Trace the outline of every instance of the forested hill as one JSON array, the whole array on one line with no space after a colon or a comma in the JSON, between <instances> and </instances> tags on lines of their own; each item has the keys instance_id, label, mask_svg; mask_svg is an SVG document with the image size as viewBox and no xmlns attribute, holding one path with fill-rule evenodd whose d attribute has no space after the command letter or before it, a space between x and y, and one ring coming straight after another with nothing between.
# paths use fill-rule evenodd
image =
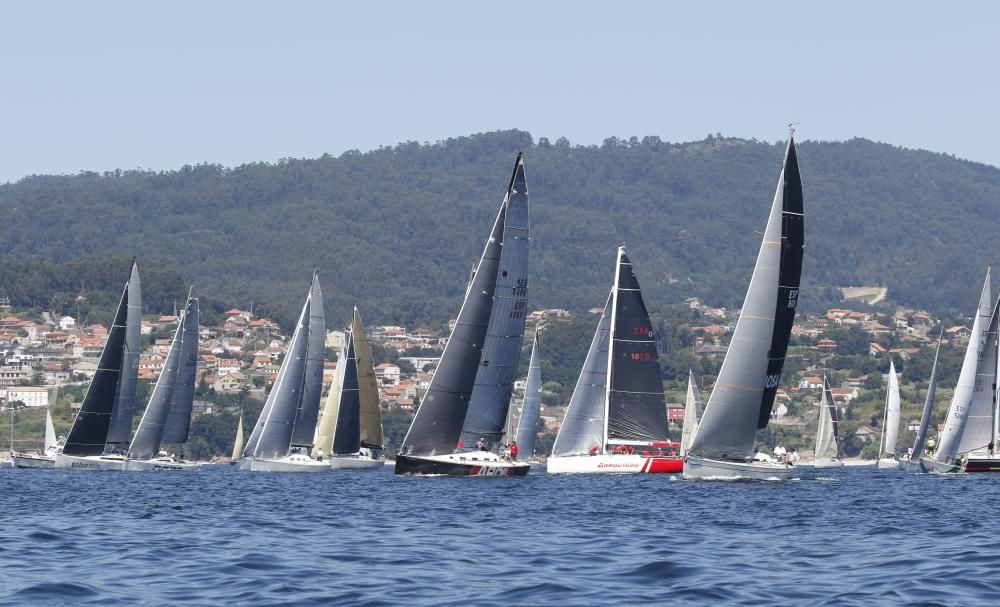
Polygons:
<instances>
[{"instance_id":1,"label":"forested hill","mask_svg":"<svg viewBox=\"0 0 1000 607\"><path fill-rule=\"evenodd\" d=\"M609 139L603 146L574 146L562 139L552 143L518 130L456 138L430 145L408 143L364 153L225 168L213 165L188 166L173 172L120 171L62 176L32 176L0 187L0 243L9 264L32 255L62 264L84 256L139 257L140 264L173 262L200 293L246 306L252 301L298 310L314 267L318 268L335 323L347 320L348 305L360 304L367 322L439 322L455 314L471 267L478 255L505 188L517 150L524 150L532 213L531 307L562 307L577 310L601 306L610 283L616 245L626 243L653 309L694 295L716 305L739 306L750 275L783 155L784 144L711 137L699 142L668 144L656 138ZM1000 169L941 155L857 139L839 143L800 142L799 156L805 191L806 255L801 302L814 308L831 302L832 286L886 285L892 300L936 310L972 310L986 266L999 258ZM21 298L16 276L6 274L0 292Z\"/></svg>"}]
</instances>

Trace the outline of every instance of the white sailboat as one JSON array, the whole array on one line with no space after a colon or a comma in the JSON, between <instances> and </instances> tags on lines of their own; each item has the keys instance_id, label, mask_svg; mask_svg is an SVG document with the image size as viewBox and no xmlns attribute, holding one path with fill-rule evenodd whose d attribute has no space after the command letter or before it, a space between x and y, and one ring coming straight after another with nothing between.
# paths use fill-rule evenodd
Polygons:
<instances>
[{"instance_id":1,"label":"white sailboat","mask_svg":"<svg viewBox=\"0 0 1000 607\"><path fill-rule=\"evenodd\" d=\"M839 450L838 430L839 424L839 413L834 402L833 397L825 376L823 380L824 387L820 407L814 454L814 468L819 469L827 469L843 467L844 463L840 457Z\"/></svg>"},{"instance_id":2,"label":"white sailboat","mask_svg":"<svg viewBox=\"0 0 1000 607\"><path fill-rule=\"evenodd\" d=\"M59 447L56 436L50 410L46 408L45 432L43 450L39 452L35 453L18 452L12 451L11 460L13 467L18 468L54 468L56 455L59 451Z\"/></svg>"},{"instance_id":3,"label":"white sailboat","mask_svg":"<svg viewBox=\"0 0 1000 607\"><path fill-rule=\"evenodd\" d=\"M924 471L940 473L952 473L964 471L964 456L976 450L986 448L993 438L998 354L997 345L998 307L991 308L991 293L990 274L988 270L984 284L958 381L955 388L945 423L934 452L921 458Z\"/></svg>"},{"instance_id":4,"label":"white sailboat","mask_svg":"<svg viewBox=\"0 0 1000 607\"><path fill-rule=\"evenodd\" d=\"M684 462L675 452L675 443L669 442L665 399L654 333L631 262L623 247L619 247L614 282L557 437L547 464L548 473L680 473Z\"/></svg>"},{"instance_id":5,"label":"white sailboat","mask_svg":"<svg viewBox=\"0 0 1000 607\"><path fill-rule=\"evenodd\" d=\"M768 424L780 379L797 305L804 244L802 189L793 137L790 133L783 164L760 250L744 303L718 377L685 460L684 478L789 478L793 469L785 463L776 464L754 461L756 433Z\"/></svg>"},{"instance_id":6,"label":"white sailboat","mask_svg":"<svg viewBox=\"0 0 1000 607\"><path fill-rule=\"evenodd\" d=\"M322 298L317 275L314 274L308 296L298 319L283 362L263 408L240 459L240 469L257 472L320 472L329 470L329 464L310 457L309 452L314 435L320 392L313 384L317 376L306 371L311 367L310 346L323 345L323 339L316 339L315 332L322 332L325 339L325 328L315 318L322 314ZM322 377L322 363L318 376L321 389Z\"/></svg>"},{"instance_id":7,"label":"white sailboat","mask_svg":"<svg viewBox=\"0 0 1000 607\"><path fill-rule=\"evenodd\" d=\"M895 453L900 420L901 406L898 378L894 367L894 363L891 359L888 377L888 387L886 397L886 403L883 417L882 428L877 466L877 470L899 470L900 464Z\"/></svg>"},{"instance_id":8,"label":"white sailboat","mask_svg":"<svg viewBox=\"0 0 1000 607\"><path fill-rule=\"evenodd\" d=\"M233 449L229 464L234 465L238 464L241 457L244 446L244 435L243 428L244 424L243 419L243 410L240 406L237 429Z\"/></svg>"},{"instance_id":9,"label":"white sailboat","mask_svg":"<svg viewBox=\"0 0 1000 607\"><path fill-rule=\"evenodd\" d=\"M920 421L914 444L906 456L899 458L899 468L907 472L918 473L924 471L921 462L926 442L931 417L935 401L938 359L943 331L938 338L930 378Z\"/></svg>"},{"instance_id":10,"label":"white sailboat","mask_svg":"<svg viewBox=\"0 0 1000 607\"><path fill-rule=\"evenodd\" d=\"M687 453L697 429L702 410L701 399L695 379L693 371L689 370L688 386L684 411L680 453L682 457Z\"/></svg>"}]
</instances>

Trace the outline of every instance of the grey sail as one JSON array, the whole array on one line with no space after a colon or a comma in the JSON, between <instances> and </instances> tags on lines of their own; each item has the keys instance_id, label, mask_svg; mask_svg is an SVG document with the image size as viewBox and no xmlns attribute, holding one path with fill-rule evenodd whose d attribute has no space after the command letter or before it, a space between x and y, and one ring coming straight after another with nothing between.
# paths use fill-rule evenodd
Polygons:
<instances>
[{"instance_id":1,"label":"grey sail","mask_svg":"<svg viewBox=\"0 0 1000 607\"><path fill-rule=\"evenodd\" d=\"M897 442L901 410L898 378L894 366L894 362L890 360L890 365L886 407L883 423L883 432L880 456L894 457Z\"/></svg>"},{"instance_id":2,"label":"grey sail","mask_svg":"<svg viewBox=\"0 0 1000 607\"><path fill-rule=\"evenodd\" d=\"M934 405L936 388L938 356L940 351L941 336L939 335L924 405L921 416L920 423L909 459L912 462L919 462L924 452L925 443L927 438L929 424Z\"/></svg>"},{"instance_id":3,"label":"grey sail","mask_svg":"<svg viewBox=\"0 0 1000 607\"><path fill-rule=\"evenodd\" d=\"M360 435L359 439L361 447L372 449L383 449L384 443L380 405L380 400L369 341L367 337L359 311L355 306L351 337L355 352L359 398L359 413Z\"/></svg>"},{"instance_id":4,"label":"grey sail","mask_svg":"<svg viewBox=\"0 0 1000 607\"><path fill-rule=\"evenodd\" d=\"M839 456L837 430L837 412L830 389L824 377L823 396L820 405L819 410L815 449L815 459L833 459Z\"/></svg>"},{"instance_id":5,"label":"grey sail","mask_svg":"<svg viewBox=\"0 0 1000 607\"><path fill-rule=\"evenodd\" d=\"M533 456L538 436L538 428L540 417L542 382L540 364L538 358L537 333L534 341L533 341L524 396L521 407L521 412L515 438L519 448L519 458L527 459Z\"/></svg>"},{"instance_id":6,"label":"grey sail","mask_svg":"<svg viewBox=\"0 0 1000 607\"><path fill-rule=\"evenodd\" d=\"M609 351L612 298L610 294L603 311L568 406L563 422L559 429L552 451L553 456L579 455L589 453L594 449L601 451L604 447L604 427L606 414L607 370Z\"/></svg>"},{"instance_id":7,"label":"grey sail","mask_svg":"<svg viewBox=\"0 0 1000 607\"><path fill-rule=\"evenodd\" d=\"M733 336L689 453L704 458L735 461L745 461L752 456L757 430L767 425L780 379L798 300L804 241L802 190L794 142L790 136L772 207L755 267Z\"/></svg>"},{"instance_id":8,"label":"grey sail","mask_svg":"<svg viewBox=\"0 0 1000 607\"><path fill-rule=\"evenodd\" d=\"M607 398L607 440L611 443L618 443L667 441L668 435L666 405L656 343L651 323L632 264L623 247L619 247L615 275L615 286L612 293L611 344L608 366L609 376Z\"/></svg>"},{"instance_id":9,"label":"grey sail","mask_svg":"<svg viewBox=\"0 0 1000 607\"><path fill-rule=\"evenodd\" d=\"M139 361L141 349L141 316L142 312L141 287L136 263L133 261L129 283L127 320L126 327L124 360L107 440L108 443L119 443L127 447L131 437L133 420L137 407L136 397Z\"/></svg>"},{"instance_id":10,"label":"grey sail","mask_svg":"<svg viewBox=\"0 0 1000 607\"><path fill-rule=\"evenodd\" d=\"M184 330L183 319L176 328L166 360L155 385L149 401L128 451L128 457L132 459L150 459L158 453L163 436L164 430L177 380L181 357L181 348Z\"/></svg>"},{"instance_id":11,"label":"grey sail","mask_svg":"<svg viewBox=\"0 0 1000 607\"><path fill-rule=\"evenodd\" d=\"M81 456L101 455L105 448L123 363L128 310L128 296L129 284L126 283L105 345L100 358L97 369L68 435L63 450L64 455Z\"/></svg>"},{"instance_id":12,"label":"grey sail","mask_svg":"<svg viewBox=\"0 0 1000 607\"><path fill-rule=\"evenodd\" d=\"M283 362L262 411L244 451L244 456L260 459L273 459L286 456L289 450L294 421L301 397L304 382L306 353L309 329L309 314L310 300L308 296L298 319Z\"/></svg>"},{"instance_id":13,"label":"grey sail","mask_svg":"<svg viewBox=\"0 0 1000 607\"><path fill-rule=\"evenodd\" d=\"M344 376L341 391L332 447L332 454L347 454L359 452L361 446L360 441L360 413L361 407L358 378L358 368L353 331L349 337L345 356L341 364L345 365Z\"/></svg>"},{"instance_id":14,"label":"grey sail","mask_svg":"<svg viewBox=\"0 0 1000 607\"><path fill-rule=\"evenodd\" d=\"M505 196L506 210L498 274L496 280L494 301L483 348L481 363L476 378L463 428L461 440L465 445L474 445L481 437L489 446L499 442L503 433L522 348L528 293L529 229L529 204L522 157L519 153Z\"/></svg>"},{"instance_id":15,"label":"grey sail","mask_svg":"<svg viewBox=\"0 0 1000 607\"><path fill-rule=\"evenodd\" d=\"M326 325L323 298L318 276L314 274L311 290L309 312L309 323L304 381L301 400L296 415L291 442L292 446L312 449L322 393L325 352Z\"/></svg>"},{"instance_id":16,"label":"grey sail","mask_svg":"<svg viewBox=\"0 0 1000 607\"><path fill-rule=\"evenodd\" d=\"M484 249L471 285L468 289L454 328L445 347L438 365L401 446L402 454L421 456L452 453L458 445L480 363L483 346L492 309L504 232L507 203L506 198L501 206Z\"/></svg>"},{"instance_id":17,"label":"grey sail","mask_svg":"<svg viewBox=\"0 0 1000 607\"><path fill-rule=\"evenodd\" d=\"M996 315L991 313L991 290L990 277L987 273L959 377L934 457L937 462L952 463L960 455L978 448L986 447L992 438L994 395L996 379Z\"/></svg>"},{"instance_id":18,"label":"grey sail","mask_svg":"<svg viewBox=\"0 0 1000 607\"><path fill-rule=\"evenodd\" d=\"M680 452L682 456L686 453L697 430L699 420L701 416L701 398L693 372L689 369L689 376L682 431Z\"/></svg>"},{"instance_id":19,"label":"grey sail","mask_svg":"<svg viewBox=\"0 0 1000 607\"><path fill-rule=\"evenodd\" d=\"M183 319L183 330L180 361L177 372L177 377L162 437L163 442L176 443L184 443L188 440L193 407L199 343L200 306L198 299L189 297Z\"/></svg>"}]
</instances>

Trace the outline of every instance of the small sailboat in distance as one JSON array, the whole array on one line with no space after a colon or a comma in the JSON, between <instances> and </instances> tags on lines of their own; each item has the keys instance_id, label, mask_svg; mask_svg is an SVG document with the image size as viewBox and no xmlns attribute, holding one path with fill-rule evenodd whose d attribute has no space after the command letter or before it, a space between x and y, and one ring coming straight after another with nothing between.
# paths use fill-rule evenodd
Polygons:
<instances>
[{"instance_id":1,"label":"small sailboat in distance","mask_svg":"<svg viewBox=\"0 0 1000 607\"><path fill-rule=\"evenodd\" d=\"M885 409L882 425L882 432L877 463L877 470L899 470L900 464L895 453L900 420L901 406L898 377L894 367L894 363L890 358L890 367L888 377L888 385Z\"/></svg>"},{"instance_id":2,"label":"small sailboat in distance","mask_svg":"<svg viewBox=\"0 0 1000 607\"><path fill-rule=\"evenodd\" d=\"M243 428L244 424L243 419L243 409L241 405L239 410L237 428L234 443L233 451L229 463L232 465L238 464L244 447L244 435Z\"/></svg>"},{"instance_id":3,"label":"small sailboat in distance","mask_svg":"<svg viewBox=\"0 0 1000 607\"><path fill-rule=\"evenodd\" d=\"M738 321L716 382L708 400L697 432L687 453L684 468L684 478L789 478L793 469L785 463L754 462L756 432L768 425L786 354L798 301L804 243L802 187L793 137L790 133L776 191L756 263Z\"/></svg>"},{"instance_id":4,"label":"small sailboat in distance","mask_svg":"<svg viewBox=\"0 0 1000 607\"><path fill-rule=\"evenodd\" d=\"M682 457L685 455L697 430L702 410L700 393L692 370L689 370L688 386L684 411L680 453Z\"/></svg>"},{"instance_id":5,"label":"small sailboat in distance","mask_svg":"<svg viewBox=\"0 0 1000 607\"><path fill-rule=\"evenodd\" d=\"M819 469L826 469L843 467L844 463L840 456L838 431L839 425L839 414L825 375L823 381L823 393L820 404L814 454L814 468Z\"/></svg>"},{"instance_id":6,"label":"small sailboat in distance","mask_svg":"<svg viewBox=\"0 0 1000 607\"><path fill-rule=\"evenodd\" d=\"M12 450L11 461L14 468L55 468L55 458L59 448L55 432L50 409L47 406L46 411L45 429L43 450L35 453L17 452ZM12 411L12 427L13 425L13 408Z\"/></svg>"}]
</instances>

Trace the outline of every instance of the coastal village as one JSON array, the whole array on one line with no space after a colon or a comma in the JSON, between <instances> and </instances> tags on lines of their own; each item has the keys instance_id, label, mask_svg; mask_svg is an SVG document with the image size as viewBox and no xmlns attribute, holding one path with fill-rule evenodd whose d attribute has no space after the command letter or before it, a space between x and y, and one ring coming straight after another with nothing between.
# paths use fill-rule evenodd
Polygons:
<instances>
[{"instance_id":1,"label":"coastal village","mask_svg":"<svg viewBox=\"0 0 1000 607\"><path fill-rule=\"evenodd\" d=\"M772 416L772 431L789 435L809 435L816 419L824 375L829 379L835 402L849 420L854 402L883 400L885 383L880 375L827 367L827 360L845 351L835 336L847 330L856 338L863 334L865 354L875 365L887 367L890 357L898 367L925 351L933 353L941 321L928 311L898 308L893 313L852 309L846 306L800 317L792 332L792 347ZM107 326L95 323L82 326L74 316L43 313L15 314L5 300L0 297L0 409L45 407L61 385L85 385L93 376L108 333ZM222 325L201 327L197 379L200 397L195 401L195 416L213 413L213 396L245 392L263 400L279 369L288 339L275 321L236 308L226 311ZM414 411L429 383L447 337L423 327L381 325L369 327L369 338L385 352L395 352L392 362L380 362L375 368L383 410ZM739 312L710 306L692 297L684 302L696 320L686 328L694 356L709 365L721 363ZM144 345L139 367L139 380L154 382L162 369L178 319L175 315L145 316L142 326ZM534 310L528 317L528 336L549 323L565 322L575 315L563 309ZM672 432L679 432L684 410L682 386L668 386L668 417ZM545 432L556 433L567 403L547 398L541 412ZM943 344L962 345L970 335L969 327L959 325L943 328ZM879 428L864 422L853 431L856 444L878 442ZM328 352L339 352L345 342L345 330L331 330L326 337ZM328 386L335 374L337 361L326 361L323 384ZM905 419L905 430L914 431L918 422L917 418ZM523 393L524 379L515 384L515 396ZM712 386L699 385L705 401ZM596 316L601 308L584 313ZM850 353L857 354L857 342Z\"/></svg>"}]
</instances>

